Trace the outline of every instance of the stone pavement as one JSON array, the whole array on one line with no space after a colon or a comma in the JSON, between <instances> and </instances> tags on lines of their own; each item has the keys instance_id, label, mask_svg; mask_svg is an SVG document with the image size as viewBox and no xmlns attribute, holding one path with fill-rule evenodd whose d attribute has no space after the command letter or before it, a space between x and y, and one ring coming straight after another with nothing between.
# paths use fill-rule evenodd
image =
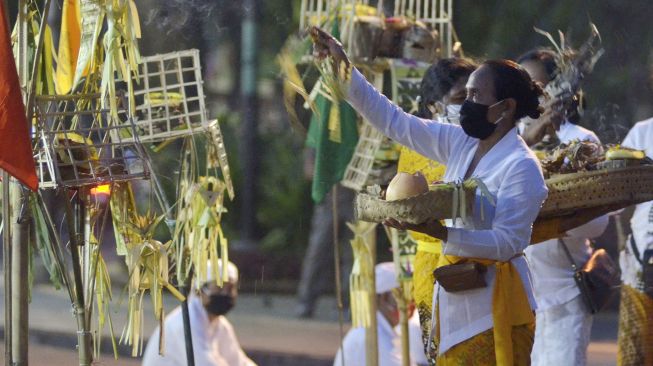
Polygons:
<instances>
[{"instance_id":1,"label":"stone pavement","mask_svg":"<svg viewBox=\"0 0 653 366\"><path fill-rule=\"evenodd\" d=\"M331 365L333 357L339 345L340 335L334 298L323 297L318 305L315 319L301 320L293 318L294 297L263 294L241 294L235 309L228 316L234 327L241 343L246 352L261 366L270 365L290 366L307 365ZM67 351L75 355L76 335L75 321L71 313L69 300L65 291L58 291L49 285L34 285L30 307L30 359L35 352L33 365L39 365L38 360L44 349L51 350L55 347L59 351ZM606 312L598 315L595 320L590 348L589 365L603 366L615 365L617 320L616 313ZM118 288L113 295L117 308L112 310L112 317L115 335L119 336L126 321L126 295ZM101 364L113 365L122 363L112 361L108 329L104 330ZM146 311L144 319L144 336L149 337L155 327L151 314L151 304L147 298L144 303ZM164 303L167 312L176 306L174 298L166 297ZM119 351L123 359L129 358L129 347L121 346ZM0 324L4 330L4 316L0 316ZM0 312L4 313L4 302L0 302ZM0 289L3 299L5 292ZM129 366L138 363L128 362Z\"/></svg>"}]
</instances>

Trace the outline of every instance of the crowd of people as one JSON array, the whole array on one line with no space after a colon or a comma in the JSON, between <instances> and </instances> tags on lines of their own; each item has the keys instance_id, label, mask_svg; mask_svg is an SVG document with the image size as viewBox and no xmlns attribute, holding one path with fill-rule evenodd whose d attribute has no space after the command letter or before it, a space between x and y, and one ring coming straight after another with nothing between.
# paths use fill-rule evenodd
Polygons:
<instances>
[{"instance_id":1,"label":"crowd of people","mask_svg":"<svg viewBox=\"0 0 653 366\"><path fill-rule=\"evenodd\" d=\"M336 65L344 64L352 70L347 86L347 100L367 121L403 147L398 170L410 172L420 170L431 180L457 181L461 179L480 178L492 197L477 195L476 206L486 199L483 215L476 209L472 217L413 225L388 218L383 224L402 230L410 230L419 245L414 270L414 292L424 343L425 363L431 365L483 365L487 364L584 365L586 361L593 315L581 299L581 293L574 279L573 263L584 264L593 252L592 239L600 236L607 227L609 216L604 215L569 231L561 238L530 245L533 224L548 193L538 160L530 148L552 133L563 144L574 140L600 142L595 132L579 126L578 103L569 103L543 95L543 89L556 75L557 67L553 50L533 49L516 60L490 60L477 64L462 58L443 59L431 67L424 77L418 116L408 114L375 89L350 62L340 44L326 33L315 28L315 53L317 57L327 57ZM620 254L622 281L618 344L618 365L653 365L653 327L649 318L653 311L652 275L653 255L653 212L650 202L637 205L631 221L632 234ZM483 266L487 285L469 284L469 288L450 290L433 279L433 269L470 262ZM621 145L643 151L653 157L653 123L652 119L635 124Z\"/></svg>"},{"instance_id":2,"label":"crowd of people","mask_svg":"<svg viewBox=\"0 0 653 366\"><path fill-rule=\"evenodd\" d=\"M534 48L514 61L498 59L479 63L463 58L442 59L428 69L422 82L419 109L415 116L405 112L367 82L362 73L352 66L338 40L315 28L315 55L352 68L346 98L359 114L387 136L402 145L398 171L421 172L430 180L456 181L475 177L484 183L487 193L478 194L475 205L484 207L468 217L414 225L388 218L383 224L401 230L408 230L417 244L413 283L415 306L410 308L410 365L586 365L593 315L582 300L572 264L586 263L593 252L592 239L601 235L608 225L609 215L604 215L571 230L561 238L531 244L532 226L548 193L539 161L531 148L553 133L562 144L577 140L601 143L594 132L579 125L578 104L544 96L543 88L557 76L554 50ZM618 342L618 365L653 365L653 218L653 202L638 204L631 220L632 233L620 253L622 279ZM241 350L226 315L237 299L238 270L229 262L229 279L221 289L212 277L190 297L189 304L196 361L203 365L255 365ZM399 287L393 263L381 263L375 266L379 365L401 365L399 310L392 291ZM311 236L308 256L305 262L297 316L311 317L323 284L318 284L329 261L332 213L328 201L316 209L312 225L317 228ZM164 326L166 356L158 355L158 330L154 333L145 352L144 365L185 365L181 309L176 309L166 319ZM365 329L356 327L348 333L334 360L334 366L365 366ZM621 145L644 151L653 158L653 118L635 124ZM484 276L485 284L470 282L454 288L434 279L434 270L463 270L462 265L471 263L463 269ZM344 191L336 198L346 207L352 196ZM351 210L342 210L342 223L351 220ZM348 240L346 232L339 240Z\"/></svg>"}]
</instances>

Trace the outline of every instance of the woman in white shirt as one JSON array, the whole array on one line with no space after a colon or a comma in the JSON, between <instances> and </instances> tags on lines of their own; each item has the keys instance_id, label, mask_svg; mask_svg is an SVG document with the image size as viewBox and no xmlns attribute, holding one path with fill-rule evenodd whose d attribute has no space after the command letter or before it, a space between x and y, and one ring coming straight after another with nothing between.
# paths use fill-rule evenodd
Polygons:
<instances>
[{"instance_id":1,"label":"woman in white shirt","mask_svg":"<svg viewBox=\"0 0 653 366\"><path fill-rule=\"evenodd\" d=\"M439 343L437 365L461 364L492 365L528 364L533 341L535 304L523 250L529 245L533 221L537 216L547 191L538 161L517 132L516 121L526 116L538 118L541 89L519 65L511 61L496 60L483 63L470 77L466 86L468 96L460 110L460 126L421 119L406 113L374 89L355 68L351 70L347 100L366 119L392 139L422 154L447 166L444 180L449 182L472 178L481 180L487 189L484 194L477 192L473 214L461 219L448 220L445 227L435 220L421 225L410 225L389 219L386 224L397 228L424 232L444 242L442 261L438 267L453 263L472 261L485 265L487 271L483 274L487 285L456 292L446 291L436 282L433 308L436 313L432 337ZM329 35L318 29L312 29L317 57L330 57L337 71L350 64L341 45Z\"/></svg>"},{"instance_id":2,"label":"woman in white shirt","mask_svg":"<svg viewBox=\"0 0 653 366\"><path fill-rule=\"evenodd\" d=\"M533 366L581 366L586 364L586 354L589 343L593 316L584 304L578 287L574 279L574 272L570 260L562 246L566 246L575 263L581 266L589 260L592 250L588 238L594 238L602 234L610 221L607 214L568 232L562 239L551 239L528 247L525 251L533 276L534 292L537 303L535 339L531 359ZM561 143L568 143L574 140L600 143L598 137L591 131L575 124L578 120L578 114L575 108L565 111L559 110L559 101L553 100L547 103L545 113L537 120L532 121L522 134L526 142L533 145L541 141L545 132L555 134ZM545 86L555 77L557 70L554 51L547 49L535 49L524 54L518 60L534 80Z\"/></svg>"}]
</instances>

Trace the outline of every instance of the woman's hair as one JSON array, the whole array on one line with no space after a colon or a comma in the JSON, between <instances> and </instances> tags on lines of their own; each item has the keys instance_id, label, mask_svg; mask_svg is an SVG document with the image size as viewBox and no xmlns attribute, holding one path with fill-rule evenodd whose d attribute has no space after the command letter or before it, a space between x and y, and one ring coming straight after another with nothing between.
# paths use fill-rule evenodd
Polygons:
<instances>
[{"instance_id":1,"label":"woman's hair","mask_svg":"<svg viewBox=\"0 0 653 366\"><path fill-rule=\"evenodd\" d=\"M499 101L509 98L516 100L516 107L514 119L518 120L526 116L536 119L540 116L542 110L539 105L539 98L543 93L542 88L535 82L531 78L525 69L513 61L507 60L487 60L482 65L488 67L492 73L496 99Z\"/></svg>"},{"instance_id":2,"label":"woman's hair","mask_svg":"<svg viewBox=\"0 0 653 366\"><path fill-rule=\"evenodd\" d=\"M525 62L530 61L538 62L544 67L548 80L548 81L552 81L557 74L558 70L558 66L556 62L556 53L552 49L548 48L537 48L527 52L522 55L517 59L517 63L522 64Z\"/></svg>"},{"instance_id":3,"label":"woman's hair","mask_svg":"<svg viewBox=\"0 0 653 366\"><path fill-rule=\"evenodd\" d=\"M427 106L441 100L461 78L468 78L471 73L477 68L477 64L470 59L454 57L454 58L443 59L432 65L428 68L422 80L420 90L420 100L418 112L416 113L419 117L426 118L432 118L432 113Z\"/></svg>"}]
</instances>

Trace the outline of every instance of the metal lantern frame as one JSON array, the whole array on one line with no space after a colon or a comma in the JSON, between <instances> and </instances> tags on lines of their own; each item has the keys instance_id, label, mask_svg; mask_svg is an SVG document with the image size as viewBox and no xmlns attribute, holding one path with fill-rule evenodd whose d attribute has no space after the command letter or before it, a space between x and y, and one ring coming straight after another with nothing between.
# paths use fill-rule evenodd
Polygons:
<instances>
[{"instance_id":1,"label":"metal lantern frame","mask_svg":"<svg viewBox=\"0 0 653 366\"><path fill-rule=\"evenodd\" d=\"M131 113L134 117L134 121L137 133L132 139L138 138L141 142L155 142L192 135L206 130L209 124L207 113L199 53L197 48L181 51L155 55L142 58L137 75L132 79L133 91L133 103Z\"/></svg>"},{"instance_id":2,"label":"metal lantern frame","mask_svg":"<svg viewBox=\"0 0 653 366\"><path fill-rule=\"evenodd\" d=\"M394 16L405 16L425 24L430 28L438 31L439 39L439 44L443 46L440 57L445 58L453 56L453 46L454 32L452 19L453 15L453 4L454 0L395 0Z\"/></svg>"},{"instance_id":3,"label":"metal lantern frame","mask_svg":"<svg viewBox=\"0 0 653 366\"><path fill-rule=\"evenodd\" d=\"M121 103L116 115L112 115L110 108L102 106L100 93L92 94L50 95L36 96L34 115L36 119L36 127L34 131L34 151L40 187L44 189L62 187L78 187L148 178L149 173L144 162L143 150L138 140L131 138L135 134L134 123Z\"/></svg>"},{"instance_id":4,"label":"metal lantern frame","mask_svg":"<svg viewBox=\"0 0 653 366\"><path fill-rule=\"evenodd\" d=\"M387 16L402 16L416 20L426 25L430 28L438 31L439 43L442 47L439 57L445 58L453 56L454 39L453 16L453 0L395 0L393 13ZM369 0L302 0L300 10L300 32L311 26L329 27L330 23L329 14L333 13L338 3L345 5L352 4L347 10L348 14L340 14L342 20L341 27L342 32L345 36L342 40L346 47L351 47L354 37L354 25L357 21L355 5L369 5ZM384 0L378 0L377 5L378 14L383 14Z\"/></svg>"}]
</instances>

